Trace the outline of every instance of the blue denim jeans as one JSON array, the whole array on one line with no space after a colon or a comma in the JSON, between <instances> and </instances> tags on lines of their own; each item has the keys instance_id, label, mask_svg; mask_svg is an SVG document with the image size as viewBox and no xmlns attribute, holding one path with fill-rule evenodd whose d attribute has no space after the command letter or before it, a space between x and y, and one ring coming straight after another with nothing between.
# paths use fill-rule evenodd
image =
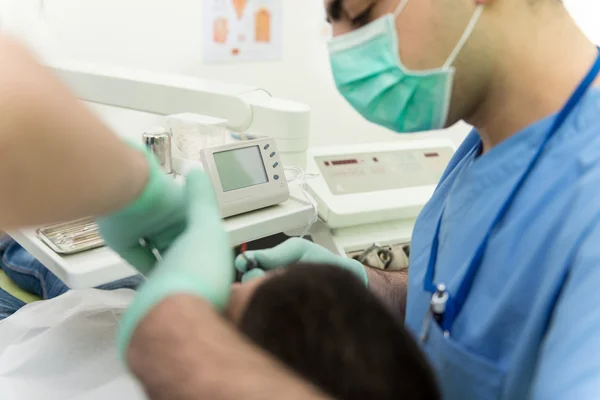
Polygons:
<instances>
[{"instance_id":1,"label":"blue denim jeans","mask_svg":"<svg viewBox=\"0 0 600 400\"><path fill-rule=\"evenodd\" d=\"M5 236L0 239L0 267L13 282L22 289L45 299L51 299L60 296L71 289L10 237ZM0 320L11 315L26 304L0 288ZM97 287L103 290L112 290L124 288L136 289L143 282L143 277L137 275Z\"/></svg>"}]
</instances>

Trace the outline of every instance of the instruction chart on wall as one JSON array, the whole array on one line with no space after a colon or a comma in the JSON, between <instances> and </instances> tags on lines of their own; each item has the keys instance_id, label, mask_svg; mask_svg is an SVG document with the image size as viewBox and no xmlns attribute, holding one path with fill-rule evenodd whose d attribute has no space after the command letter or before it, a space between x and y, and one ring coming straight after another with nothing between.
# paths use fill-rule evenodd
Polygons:
<instances>
[{"instance_id":1,"label":"instruction chart on wall","mask_svg":"<svg viewBox=\"0 0 600 400\"><path fill-rule=\"evenodd\" d=\"M255 61L281 59L283 49L283 29L282 0L203 0L204 44L204 62Z\"/></svg>"}]
</instances>

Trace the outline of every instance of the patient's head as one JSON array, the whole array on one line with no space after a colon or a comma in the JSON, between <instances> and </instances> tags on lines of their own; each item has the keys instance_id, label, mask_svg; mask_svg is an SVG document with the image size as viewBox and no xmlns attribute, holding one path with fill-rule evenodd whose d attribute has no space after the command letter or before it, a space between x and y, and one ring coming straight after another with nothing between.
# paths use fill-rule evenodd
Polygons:
<instances>
[{"instance_id":1,"label":"patient's head","mask_svg":"<svg viewBox=\"0 0 600 400\"><path fill-rule=\"evenodd\" d=\"M235 288L230 313L237 322L240 330L258 345L268 351L308 380L337 399L440 399L433 373L415 342L403 326L373 294L349 272L334 267L317 265L297 265L284 269L273 275Z\"/></svg>"}]
</instances>

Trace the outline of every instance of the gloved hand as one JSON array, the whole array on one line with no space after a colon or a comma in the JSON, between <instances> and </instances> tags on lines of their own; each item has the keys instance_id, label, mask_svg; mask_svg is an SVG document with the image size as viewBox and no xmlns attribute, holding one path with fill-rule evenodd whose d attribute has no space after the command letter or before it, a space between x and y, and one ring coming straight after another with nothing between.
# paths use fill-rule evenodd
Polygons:
<instances>
[{"instance_id":1,"label":"gloved hand","mask_svg":"<svg viewBox=\"0 0 600 400\"><path fill-rule=\"evenodd\" d=\"M293 238L271 249L255 251L249 251L244 253L245 257L249 258L255 261L260 269L255 269L247 271L248 267L246 259L242 255L238 256L235 262L235 266L238 271L245 273L242 278L243 283L244 282L264 275L265 271L300 263L317 264L326 264L336 266L350 271L356 275L366 286L368 283L368 278L365 266L360 263L359 261L338 256L323 247L306 240L297 238Z\"/></svg>"},{"instance_id":2,"label":"gloved hand","mask_svg":"<svg viewBox=\"0 0 600 400\"><path fill-rule=\"evenodd\" d=\"M223 226L215 193L209 178L201 171L192 171L186 179L185 195L188 224L183 234L174 241L146 282L139 290L134 301L121 320L118 342L120 353L124 356L134 331L140 322L151 309L167 297L177 294L189 294L201 297L210 303L219 311L224 310L229 300L231 286L234 280L233 255L228 235Z\"/></svg>"},{"instance_id":3,"label":"gloved hand","mask_svg":"<svg viewBox=\"0 0 600 400\"><path fill-rule=\"evenodd\" d=\"M139 238L148 238L159 251L164 252L184 230L186 225L185 206L182 186L163 173L154 155L140 145L130 144L144 152L149 166L149 178L144 190L138 199L124 209L111 215L98 220L101 234L106 244L143 274L148 274L155 264L156 260L149 250L139 244Z\"/></svg>"}]
</instances>

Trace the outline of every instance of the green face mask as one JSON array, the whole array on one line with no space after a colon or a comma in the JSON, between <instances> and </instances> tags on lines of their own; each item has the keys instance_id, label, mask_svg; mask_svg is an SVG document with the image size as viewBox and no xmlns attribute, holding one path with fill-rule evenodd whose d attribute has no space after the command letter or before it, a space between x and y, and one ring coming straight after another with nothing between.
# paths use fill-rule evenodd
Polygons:
<instances>
[{"instance_id":1,"label":"green face mask","mask_svg":"<svg viewBox=\"0 0 600 400\"><path fill-rule=\"evenodd\" d=\"M328 43L333 74L338 89L345 99L361 114L370 121L399 133L435 130L443 128L446 124L450 101L454 73L453 62L470 36L483 10L483 5L478 6L462 37L442 68L423 71L411 71L400 61L396 20L406 5L408 0L402 0L394 13L386 15L357 30L333 39Z\"/></svg>"}]
</instances>

